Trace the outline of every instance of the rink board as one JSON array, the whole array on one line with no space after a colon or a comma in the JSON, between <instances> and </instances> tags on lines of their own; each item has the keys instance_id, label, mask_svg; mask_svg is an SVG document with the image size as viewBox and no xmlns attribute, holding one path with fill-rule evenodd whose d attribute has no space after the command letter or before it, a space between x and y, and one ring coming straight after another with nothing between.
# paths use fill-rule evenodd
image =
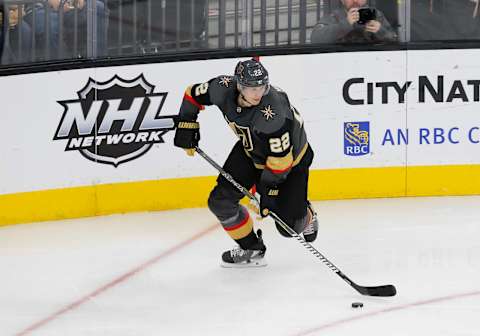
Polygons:
<instances>
[{"instance_id":1,"label":"rink board","mask_svg":"<svg viewBox=\"0 0 480 336\"><path fill-rule=\"evenodd\" d=\"M3 144L0 171L0 225L5 224L125 212L205 206L208 193L214 184L216 171L199 157L188 158L182 150L173 147L173 132L168 127L169 116L177 114L185 88L191 83L204 82L218 74L230 74L238 59L166 63L63 71L2 77L0 88L4 96L1 119L4 129L0 136ZM315 200L330 199L441 195L468 195L480 193L480 117L478 111L480 84L480 50L400 51L274 56L261 58L270 73L272 83L287 92L291 102L302 114L310 143L315 152L310 181L310 197ZM218 162L223 162L236 139L216 107L207 107L200 115L202 148Z\"/></svg>"}]
</instances>

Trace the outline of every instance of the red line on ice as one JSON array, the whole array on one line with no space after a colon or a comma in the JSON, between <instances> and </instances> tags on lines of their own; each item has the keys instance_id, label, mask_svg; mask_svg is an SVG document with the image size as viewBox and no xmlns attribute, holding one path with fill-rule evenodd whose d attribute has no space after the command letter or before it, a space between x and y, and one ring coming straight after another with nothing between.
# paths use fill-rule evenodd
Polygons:
<instances>
[{"instance_id":1,"label":"red line on ice","mask_svg":"<svg viewBox=\"0 0 480 336\"><path fill-rule=\"evenodd\" d=\"M207 228L184 241L172 247L166 251L142 264L108 283L87 295L71 303L43 319L33 324L14 335L17 336L25 336L36 330L37 330L62 315L74 310L91 299L96 297L119 284L125 281L161 260L202 237L215 229L219 228L218 224Z\"/></svg>"},{"instance_id":2,"label":"red line on ice","mask_svg":"<svg viewBox=\"0 0 480 336\"><path fill-rule=\"evenodd\" d=\"M465 293L435 298L430 299L402 305L392 307L363 314L334 321L315 327L306 330L294 335L297 336L312 335L324 330L329 329L352 322L392 312L431 304L436 303L448 301L469 297L480 295L480 291L474 291Z\"/></svg>"}]
</instances>

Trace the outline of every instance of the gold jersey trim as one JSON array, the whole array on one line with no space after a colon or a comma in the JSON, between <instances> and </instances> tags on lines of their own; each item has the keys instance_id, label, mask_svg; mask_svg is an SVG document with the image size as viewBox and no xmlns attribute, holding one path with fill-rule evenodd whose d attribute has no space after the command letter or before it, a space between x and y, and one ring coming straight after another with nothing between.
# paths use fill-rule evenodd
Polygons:
<instances>
[{"instance_id":1,"label":"gold jersey trim","mask_svg":"<svg viewBox=\"0 0 480 336\"><path fill-rule=\"evenodd\" d=\"M270 156L267 157L266 165L268 169L278 172L285 171L292 167L293 163L293 156L292 152L293 148L292 147L288 154L282 157L278 157Z\"/></svg>"},{"instance_id":2,"label":"gold jersey trim","mask_svg":"<svg viewBox=\"0 0 480 336\"><path fill-rule=\"evenodd\" d=\"M185 91L185 94L189 96L192 96L191 92L193 85L191 85L187 87Z\"/></svg>"},{"instance_id":3,"label":"gold jersey trim","mask_svg":"<svg viewBox=\"0 0 480 336\"><path fill-rule=\"evenodd\" d=\"M297 165L301 160L305 154L307 150L309 145L307 141L297 157L294 161L292 165L292 167Z\"/></svg>"},{"instance_id":4,"label":"gold jersey trim","mask_svg":"<svg viewBox=\"0 0 480 336\"><path fill-rule=\"evenodd\" d=\"M293 167L295 166L301 161L307 150L309 145L307 141L304 146L295 160L293 161L292 166ZM254 161L254 166L258 169L264 169L266 165L262 164L256 163ZM244 151L248 157L252 158L249 152L247 152L244 148Z\"/></svg>"}]
</instances>

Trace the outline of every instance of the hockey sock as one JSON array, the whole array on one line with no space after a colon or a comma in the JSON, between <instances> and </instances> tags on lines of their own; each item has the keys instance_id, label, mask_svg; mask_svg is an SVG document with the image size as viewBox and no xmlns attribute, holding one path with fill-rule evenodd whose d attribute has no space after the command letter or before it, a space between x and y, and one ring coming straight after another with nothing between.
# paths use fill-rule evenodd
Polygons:
<instances>
[{"instance_id":1,"label":"hockey sock","mask_svg":"<svg viewBox=\"0 0 480 336\"><path fill-rule=\"evenodd\" d=\"M258 241L257 237L253 231L253 222L248 212L245 207L241 206L240 205L238 213L235 217L229 219L221 222L222 225L225 230L230 236L233 239L244 249L248 249L250 246L255 245Z\"/></svg>"}]
</instances>

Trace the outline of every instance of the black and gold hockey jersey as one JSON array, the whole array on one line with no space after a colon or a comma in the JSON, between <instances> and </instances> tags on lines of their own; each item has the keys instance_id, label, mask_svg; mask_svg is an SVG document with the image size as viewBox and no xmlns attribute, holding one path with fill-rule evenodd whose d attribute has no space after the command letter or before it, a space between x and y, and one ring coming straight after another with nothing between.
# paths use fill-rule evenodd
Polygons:
<instances>
[{"instance_id":1,"label":"black and gold hockey jersey","mask_svg":"<svg viewBox=\"0 0 480 336\"><path fill-rule=\"evenodd\" d=\"M218 106L228 124L242 142L245 152L251 159L256 168L263 169L262 180L269 184L279 184L285 179L292 167L298 164L308 148L308 144L302 118L298 112L290 103L286 93L275 87L270 87L268 93L264 95L259 105L250 107L242 107L238 105L238 95L237 84L234 77L225 75L214 78L207 82L189 86L186 90L179 114L181 120L196 121L199 112L206 105L214 105Z\"/></svg>"}]
</instances>

